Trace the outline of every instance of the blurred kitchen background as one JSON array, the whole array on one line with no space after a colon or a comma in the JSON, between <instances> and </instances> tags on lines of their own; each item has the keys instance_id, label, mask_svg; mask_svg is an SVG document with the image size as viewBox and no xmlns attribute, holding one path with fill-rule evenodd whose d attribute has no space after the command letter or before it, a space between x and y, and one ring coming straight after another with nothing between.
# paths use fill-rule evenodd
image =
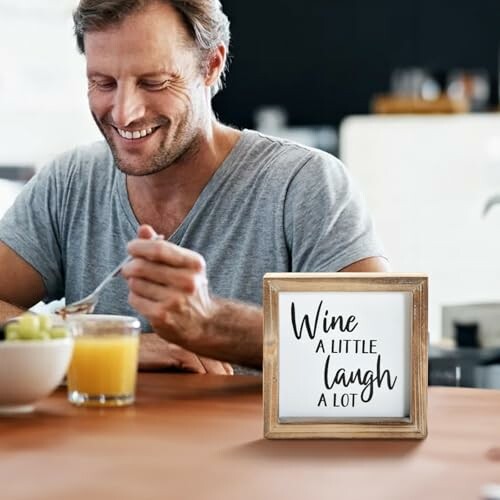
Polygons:
<instances>
[{"instance_id":1,"label":"blurred kitchen background","mask_svg":"<svg viewBox=\"0 0 500 500\"><path fill-rule=\"evenodd\" d=\"M432 383L500 387L500 204L500 119L499 106L500 2L496 0L377 0L313 0L305 4L297 0L221 0L232 25L231 62L226 89L214 99L214 108L223 122L293 139L338 155L350 169L364 193L395 271L428 273L430 280L429 328L431 341L430 378ZM72 33L71 13L77 0L0 0L0 215L6 210L25 181L52 156L75 145L101 139L87 109L84 58L77 53Z\"/></svg>"}]
</instances>

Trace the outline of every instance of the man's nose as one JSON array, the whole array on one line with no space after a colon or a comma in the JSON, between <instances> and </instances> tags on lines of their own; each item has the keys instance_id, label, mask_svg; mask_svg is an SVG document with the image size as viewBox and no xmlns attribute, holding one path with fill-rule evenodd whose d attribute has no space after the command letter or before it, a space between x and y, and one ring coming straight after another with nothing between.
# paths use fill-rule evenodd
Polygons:
<instances>
[{"instance_id":1,"label":"man's nose","mask_svg":"<svg viewBox=\"0 0 500 500\"><path fill-rule=\"evenodd\" d=\"M112 118L115 126L125 129L132 123L143 118L145 113L145 106L139 89L135 87L122 85L122 86L118 85L115 93L112 112Z\"/></svg>"}]
</instances>

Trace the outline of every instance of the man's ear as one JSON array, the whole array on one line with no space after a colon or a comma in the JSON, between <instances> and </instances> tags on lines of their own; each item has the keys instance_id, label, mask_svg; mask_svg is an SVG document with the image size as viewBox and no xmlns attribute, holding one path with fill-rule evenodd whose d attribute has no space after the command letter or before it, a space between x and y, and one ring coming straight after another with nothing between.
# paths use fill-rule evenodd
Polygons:
<instances>
[{"instance_id":1,"label":"man's ear","mask_svg":"<svg viewBox=\"0 0 500 500\"><path fill-rule=\"evenodd\" d=\"M227 54L227 50L224 44L220 44L212 53L209 58L206 70L205 81L205 85L210 87L215 84L223 70L225 65Z\"/></svg>"}]
</instances>

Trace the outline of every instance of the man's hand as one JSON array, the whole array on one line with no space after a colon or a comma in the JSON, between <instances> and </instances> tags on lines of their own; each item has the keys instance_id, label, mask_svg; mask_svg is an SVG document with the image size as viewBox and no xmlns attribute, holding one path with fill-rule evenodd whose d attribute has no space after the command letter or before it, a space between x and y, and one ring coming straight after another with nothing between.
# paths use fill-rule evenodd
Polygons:
<instances>
[{"instance_id":1,"label":"man's hand","mask_svg":"<svg viewBox=\"0 0 500 500\"><path fill-rule=\"evenodd\" d=\"M26 310L0 300L0 322L3 322L11 318L19 315L26 311Z\"/></svg>"},{"instance_id":2,"label":"man's hand","mask_svg":"<svg viewBox=\"0 0 500 500\"><path fill-rule=\"evenodd\" d=\"M228 363L222 362L197 355L184 349L177 345L168 342L157 335L153 334L141 334L140 339L139 364L139 370L147 371L172 370L178 370L196 373L207 374L233 375L233 367Z\"/></svg>"},{"instance_id":3,"label":"man's hand","mask_svg":"<svg viewBox=\"0 0 500 500\"><path fill-rule=\"evenodd\" d=\"M198 253L159 239L152 239L156 234L150 226L144 225L139 228L138 238L129 243L128 251L135 258L123 268L122 273L128 282L129 292L129 304L140 314L148 320L156 333L165 340L191 352L205 357L258 368L262 367L262 308L251 305L218 298L214 299L209 296L204 258Z\"/></svg>"},{"instance_id":4,"label":"man's hand","mask_svg":"<svg viewBox=\"0 0 500 500\"><path fill-rule=\"evenodd\" d=\"M148 319L154 330L167 340L185 347L197 346L201 338L206 336L206 328L210 320L211 313L215 306L208 294L208 286L203 257L195 252L159 239L153 240L156 232L149 226L145 225L140 227L137 239L129 243L128 251L135 258L123 268L122 273L128 282L129 292L129 304L141 314Z\"/></svg>"}]
</instances>

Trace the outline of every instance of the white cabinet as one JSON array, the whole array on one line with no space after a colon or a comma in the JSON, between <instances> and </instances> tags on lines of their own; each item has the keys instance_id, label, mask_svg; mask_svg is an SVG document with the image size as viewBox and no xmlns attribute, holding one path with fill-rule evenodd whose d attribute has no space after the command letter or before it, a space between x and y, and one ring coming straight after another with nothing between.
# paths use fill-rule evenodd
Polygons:
<instances>
[{"instance_id":1,"label":"white cabinet","mask_svg":"<svg viewBox=\"0 0 500 500\"><path fill-rule=\"evenodd\" d=\"M384 243L394 271L409 272L426 272L429 276L429 326L432 341L441 338L441 307L447 304L500 301L500 205L494 207L486 217L481 217L487 198L500 192L500 114L479 115L427 116L365 116L349 117L343 122L340 132L340 156L359 183L374 217L378 231Z\"/></svg>"}]
</instances>

